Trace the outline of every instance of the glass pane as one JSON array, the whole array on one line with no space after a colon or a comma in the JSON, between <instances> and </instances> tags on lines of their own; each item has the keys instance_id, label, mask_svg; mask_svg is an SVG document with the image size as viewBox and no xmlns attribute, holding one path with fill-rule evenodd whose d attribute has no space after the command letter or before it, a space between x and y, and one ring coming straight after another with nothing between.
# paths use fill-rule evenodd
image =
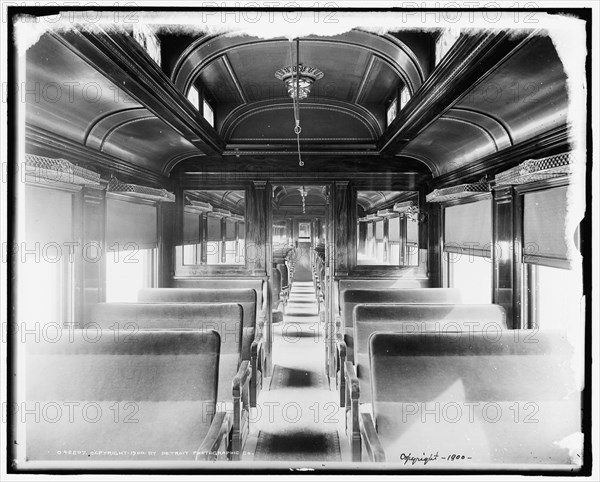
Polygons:
<instances>
[{"instance_id":1,"label":"glass pane","mask_svg":"<svg viewBox=\"0 0 600 482\"><path fill-rule=\"evenodd\" d=\"M152 286L152 274L155 249L130 249L132 250L112 251L108 252L106 258L106 302L136 302L139 289Z\"/></svg>"},{"instance_id":2,"label":"glass pane","mask_svg":"<svg viewBox=\"0 0 600 482\"><path fill-rule=\"evenodd\" d=\"M226 190L186 190L184 194L183 239L183 265L245 265L245 192L240 190L236 191Z\"/></svg>"},{"instance_id":3,"label":"glass pane","mask_svg":"<svg viewBox=\"0 0 600 482\"><path fill-rule=\"evenodd\" d=\"M532 293L535 313L535 324L540 329L573 329L574 325L580 318L580 307L582 292L582 282L580 270L568 270L543 266L532 266L535 273L532 280L533 288Z\"/></svg>"},{"instance_id":4,"label":"glass pane","mask_svg":"<svg viewBox=\"0 0 600 482\"><path fill-rule=\"evenodd\" d=\"M419 264L418 215L418 193L410 191L357 191L357 265L390 266L415 266Z\"/></svg>"},{"instance_id":5,"label":"glass pane","mask_svg":"<svg viewBox=\"0 0 600 482\"><path fill-rule=\"evenodd\" d=\"M463 303L475 303L488 304L492 302L492 277L493 269L492 260L488 258L464 254L444 253L448 263L449 283L449 287L461 289Z\"/></svg>"}]
</instances>

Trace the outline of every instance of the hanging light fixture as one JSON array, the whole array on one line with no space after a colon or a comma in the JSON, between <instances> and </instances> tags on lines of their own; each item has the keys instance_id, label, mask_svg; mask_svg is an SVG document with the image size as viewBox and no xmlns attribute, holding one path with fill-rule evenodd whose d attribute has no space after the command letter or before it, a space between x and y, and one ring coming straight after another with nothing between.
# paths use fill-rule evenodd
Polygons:
<instances>
[{"instance_id":1,"label":"hanging light fixture","mask_svg":"<svg viewBox=\"0 0 600 482\"><path fill-rule=\"evenodd\" d=\"M300 193L302 201L302 208L303 214L306 214L305 210L305 206L306 198L308 194L308 190L303 186L302 187L298 189Z\"/></svg>"},{"instance_id":2,"label":"hanging light fixture","mask_svg":"<svg viewBox=\"0 0 600 482\"><path fill-rule=\"evenodd\" d=\"M284 82L289 96L293 99L297 99L301 100L305 99L309 96L312 86L315 81L320 79L324 76L323 72L316 68L304 65L300 63L298 65L288 66L278 70L275 73L275 77Z\"/></svg>"},{"instance_id":3,"label":"hanging light fixture","mask_svg":"<svg viewBox=\"0 0 600 482\"><path fill-rule=\"evenodd\" d=\"M299 101L308 97L313 83L324 76L323 72L318 69L313 67L305 66L299 62L299 40L297 37L296 42L296 63L294 66L293 55L293 47L290 42L290 66L280 69L275 72L275 77L283 81L286 85L287 91L293 101L295 123L294 132L297 138L297 148L298 152L299 166L304 166L301 156L300 147L300 134L301 132L299 110L300 106Z\"/></svg>"}]
</instances>

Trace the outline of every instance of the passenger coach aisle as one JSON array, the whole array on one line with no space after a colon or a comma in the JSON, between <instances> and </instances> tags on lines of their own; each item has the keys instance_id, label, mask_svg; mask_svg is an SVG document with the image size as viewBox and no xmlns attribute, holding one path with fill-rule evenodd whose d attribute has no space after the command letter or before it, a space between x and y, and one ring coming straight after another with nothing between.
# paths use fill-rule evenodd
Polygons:
<instances>
[{"instance_id":1,"label":"passenger coach aisle","mask_svg":"<svg viewBox=\"0 0 600 482\"><path fill-rule=\"evenodd\" d=\"M313 462L336 462L347 460L340 451L338 428L343 417L336 399L336 393L329 390L327 378L324 368L324 327L319 324L313 282L296 282L293 286L283 323L274 325L273 361L274 369L269 390L262 390L254 418L258 434L254 460L286 462L302 461Z\"/></svg>"}]
</instances>

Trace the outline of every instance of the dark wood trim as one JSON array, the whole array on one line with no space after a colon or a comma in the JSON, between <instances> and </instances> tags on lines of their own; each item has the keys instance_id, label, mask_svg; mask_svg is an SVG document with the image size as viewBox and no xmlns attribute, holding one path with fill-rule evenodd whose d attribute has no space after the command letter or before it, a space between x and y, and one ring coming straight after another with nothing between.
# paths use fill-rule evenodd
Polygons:
<instances>
[{"instance_id":1,"label":"dark wood trim","mask_svg":"<svg viewBox=\"0 0 600 482\"><path fill-rule=\"evenodd\" d=\"M487 31L475 34L462 35L407 104L388 128L378 143L381 153L386 154L398 152L412 139L451 107L478 83L496 69L512 54L531 38L531 35L519 38L505 31L501 32Z\"/></svg>"},{"instance_id":2,"label":"dark wood trim","mask_svg":"<svg viewBox=\"0 0 600 482\"><path fill-rule=\"evenodd\" d=\"M568 186L572 180L570 176L562 176L555 178L537 181L519 185L515 185L514 188L517 194L521 195L532 192L539 191L561 187Z\"/></svg>"},{"instance_id":3,"label":"dark wood trim","mask_svg":"<svg viewBox=\"0 0 600 482\"><path fill-rule=\"evenodd\" d=\"M322 185L337 182L351 182L355 188L363 190L385 190L416 191L427 181L431 179L431 175L427 173L420 173L412 171L398 172L335 172L303 171L303 168L297 168L294 172L276 171L244 171L230 172L226 171L218 172L213 171L207 172L201 172L181 171L176 173L171 177L184 189L196 189L198 185L212 185L226 186L233 189L239 187L240 183L247 183L261 180L270 181L274 184L297 183Z\"/></svg>"},{"instance_id":4,"label":"dark wood trim","mask_svg":"<svg viewBox=\"0 0 600 482\"><path fill-rule=\"evenodd\" d=\"M349 259L349 254L351 234L350 231L354 231L351 220L352 216L352 190L349 181L335 181L333 188L333 201L334 223L335 263L334 270L335 276L347 276L350 270Z\"/></svg>"},{"instance_id":5,"label":"dark wood trim","mask_svg":"<svg viewBox=\"0 0 600 482\"><path fill-rule=\"evenodd\" d=\"M492 176L497 173L504 171L517 165L529 158L544 157L565 152L570 150L569 139L569 127L566 123L539 134L539 135L498 152L485 157L476 162L434 178L431 184L431 188L438 188L476 181L487 175Z\"/></svg>"},{"instance_id":6,"label":"dark wood trim","mask_svg":"<svg viewBox=\"0 0 600 482\"><path fill-rule=\"evenodd\" d=\"M149 184L153 187L160 187L172 191L172 181L158 173L117 158L82 145L76 142L44 129L27 124L25 132L26 146L27 152L35 151L49 157L66 159L76 164L99 173L107 180L113 173L122 181L131 180L137 183L144 182Z\"/></svg>"},{"instance_id":7,"label":"dark wood trim","mask_svg":"<svg viewBox=\"0 0 600 482\"><path fill-rule=\"evenodd\" d=\"M85 30L72 29L67 31L49 33L56 39L109 79L113 84L127 93L177 132L181 134L196 147L207 154L219 154L224 150L225 144L212 126L203 118L201 114L174 85L169 78L132 37L111 27L95 25L93 29Z\"/></svg>"}]
</instances>

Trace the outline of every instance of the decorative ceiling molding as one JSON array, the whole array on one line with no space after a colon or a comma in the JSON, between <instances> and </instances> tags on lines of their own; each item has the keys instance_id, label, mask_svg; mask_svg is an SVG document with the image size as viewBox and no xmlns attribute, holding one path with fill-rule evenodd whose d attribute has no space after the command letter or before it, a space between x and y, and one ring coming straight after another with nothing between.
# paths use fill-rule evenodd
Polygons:
<instances>
[{"instance_id":1,"label":"decorative ceiling molding","mask_svg":"<svg viewBox=\"0 0 600 482\"><path fill-rule=\"evenodd\" d=\"M108 124L112 125L112 122L106 122L112 118L118 118L124 116L135 116L147 114L148 110L141 106L133 107L115 110L102 114L104 115L99 116L89 123L84 133L83 140L83 144L89 147L95 147L99 149L104 134L99 132L109 129L103 124Z\"/></svg>"},{"instance_id":2,"label":"decorative ceiling molding","mask_svg":"<svg viewBox=\"0 0 600 482\"><path fill-rule=\"evenodd\" d=\"M517 51L530 41L538 32L534 31L528 35L519 37L505 31L484 31L476 34L464 35L459 38L452 48L421 87L411 98L383 135L379 143L379 148L383 154L391 154L397 152L462 98L478 84L503 64Z\"/></svg>"},{"instance_id":3,"label":"decorative ceiling molding","mask_svg":"<svg viewBox=\"0 0 600 482\"><path fill-rule=\"evenodd\" d=\"M158 119L154 115L150 113L146 113L145 115L141 115L138 117L126 119L123 119L116 123L106 130L102 138L99 146L99 150L102 150L104 145L108 140L115 132L121 128L134 123L150 119L154 120Z\"/></svg>"},{"instance_id":4,"label":"decorative ceiling molding","mask_svg":"<svg viewBox=\"0 0 600 482\"><path fill-rule=\"evenodd\" d=\"M234 71L232 66L226 54L221 57L227 71L234 85L242 103L247 105L248 101L247 98L243 90L235 72Z\"/></svg>"},{"instance_id":5,"label":"decorative ceiling molding","mask_svg":"<svg viewBox=\"0 0 600 482\"><path fill-rule=\"evenodd\" d=\"M126 176L139 182L143 181L158 187L170 189L172 181L158 173L106 154L41 128L26 124L25 135L27 152L33 152L51 157L61 157L102 174L108 179L113 174Z\"/></svg>"},{"instance_id":6,"label":"decorative ceiling molding","mask_svg":"<svg viewBox=\"0 0 600 482\"><path fill-rule=\"evenodd\" d=\"M172 84L170 80L137 42L129 35L115 27L93 25L80 30L76 29L49 33L56 39L109 79L113 84L124 91L199 149L209 154L220 153L224 148L224 143L216 132L180 91Z\"/></svg>"},{"instance_id":7,"label":"decorative ceiling molding","mask_svg":"<svg viewBox=\"0 0 600 482\"><path fill-rule=\"evenodd\" d=\"M500 118L489 113L472 107L466 107L455 105L448 111L453 112L466 112L481 116L482 118L486 118L499 126L503 130L505 134L508 139L510 146L515 145L514 137L510 128L507 123Z\"/></svg>"},{"instance_id":8,"label":"decorative ceiling molding","mask_svg":"<svg viewBox=\"0 0 600 482\"><path fill-rule=\"evenodd\" d=\"M362 106L343 101L320 99L317 101L303 101L300 106L301 112L308 109L319 110L328 110L351 116L363 124L373 136L371 141L377 140L381 134L381 127L371 112ZM220 131L223 138L229 140L234 130L247 118L260 113L284 109L292 109L292 104L289 98L279 98L250 103L238 107L231 111L223 121Z\"/></svg>"},{"instance_id":9,"label":"decorative ceiling molding","mask_svg":"<svg viewBox=\"0 0 600 482\"><path fill-rule=\"evenodd\" d=\"M353 30L344 34L330 38L311 36L301 38L303 43L338 44L368 51L385 61L407 86L412 94L420 87L423 81L423 72L416 56L403 42L390 36L381 36L359 30ZM221 56L235 49L259 44L274 43L289 43L288 38L262 39L243 37L233 37L228 35L214 35L202 37L193 42L182 54L177 61L171 76L172 81L182 92L186 92L199 74L207 65Z\"/></svg>"},{"instance_id":10,"label":"decorative ceiling molding","mask_svg":"<svg viewBox=\"0 0 600 482\"><path fill-rule=\"evenodd\" d=\"M474 127L484 133L485 136L490 139L491 143L493 144L496 151L500 150L498 142L494 136L489 130L478 123L472 120L463 118L446 113L438 119L441 121L445 121L456 122L460 123Z\"/></svg>"},{"instance_id":11,"label":"decorative ceiling molding","mask_svg":"<svg viewBox=\"0 0 600 482\"><path fill-rule=\"evenodd\" d=\"M536 157L543 157L561 153L570 148L569 139L569 125L563 124L555 128L551 129L532 138L485 157L475 162L439 176L435 176L431 184L432 188L441 188L462 183L474 182L486 175L494 175L517 165L525 159Z\"/></svg>"},{"instance_id":12,"label":"decorative ceiling molding","mask_svg":"<svg viewBox=\"0 0 600 482\"><path fill-rule=\"evenodd\" d=\"M368 79L370 77L376 58L374 55L371 55L368 64L362 77L358 88L353 99L353 103L358 104L362 99L364 93L364 89Z\"/></svg>"},{"instance_id":13,"label":"decorative ceiling molding","mask_svg":"<svg viewBox=\"0 0 600 482\"><path fill-rule=\"evenodd\" d=\"M163 166L161 170L161 174L165 176L169 176L171 171L175 168L176 165L188 159L205 157L205 154L198 151L189 152L180 154L169 159Z\"/></svg>"}]
</instances>

